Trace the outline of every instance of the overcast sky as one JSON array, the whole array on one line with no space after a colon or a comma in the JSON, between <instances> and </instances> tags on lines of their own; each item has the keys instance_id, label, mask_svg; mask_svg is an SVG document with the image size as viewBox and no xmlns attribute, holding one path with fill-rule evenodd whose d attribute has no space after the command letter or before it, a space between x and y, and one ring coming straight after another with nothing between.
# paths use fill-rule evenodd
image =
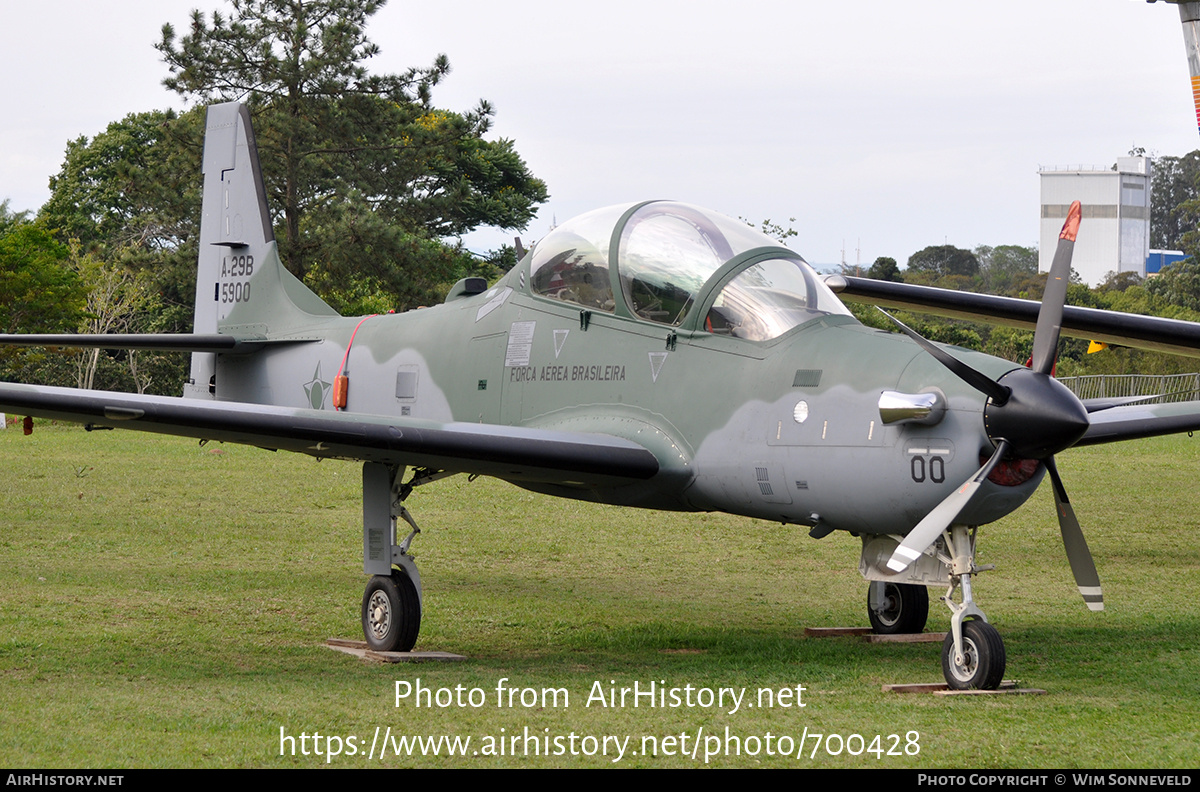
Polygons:
<instances>
[{"instance_id":1,"label":"overcast sky","mask_svg":"<svg viewBox=\"0 0 1200 792\"><path fill-rule=\"evenodd\" d=\"M369 66L382 74L429 63L439 52L448 54L454 71L433 96L440 107L465 111L484 97L497 109L493 135L512 138L535 174L546 181L552 198L522 236L527 242L576 214L613 203L661 197L687 201L753 220L795 218L792 246L819 267L845 259L905 258L926 245L1037 244L1039 165L1108 164L1135 146L1177 157L1200 146L1176 7L1133 0L1007 0L1001 4L943 0L832 2L608 0L604 3L478 2L411 3L392 0L367 29L383 52ZM183 104L160 85L166 70L153 46L165 21L185 30L191 9L226 9L218 0L43 0L0 0L0 97L0 194L15 209L37 209L48 197L47 179L59 169L67 139L94 134L129 113ZM470 237L471 247L492 247L512 235L495 233Z\"/></svg>"}]
</instances>

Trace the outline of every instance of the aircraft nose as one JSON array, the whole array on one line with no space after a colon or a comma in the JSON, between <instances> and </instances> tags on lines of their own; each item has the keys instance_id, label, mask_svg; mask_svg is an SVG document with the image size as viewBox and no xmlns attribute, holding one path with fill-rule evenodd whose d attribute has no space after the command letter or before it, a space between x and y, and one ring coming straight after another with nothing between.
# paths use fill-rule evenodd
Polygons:
<instances>
[{"instance_id":1,"label":"aircraft nose","mask_svg":"<svg viewBox=\"0 0 1200 792\"><path fill-rule=\"evenodd\" d=\"M1044 459L1072 445L1082 437L1090 424L1086 408L1072 392L1052 377L1029 369L1017 369L1000 378L999 383L1010 390L1009 398L1001 404L989 399L984 411L984 422L988 436L994 441L1007 440L1012 447L1012 454L1020 458Z\"/></svg>"}]
</instances>

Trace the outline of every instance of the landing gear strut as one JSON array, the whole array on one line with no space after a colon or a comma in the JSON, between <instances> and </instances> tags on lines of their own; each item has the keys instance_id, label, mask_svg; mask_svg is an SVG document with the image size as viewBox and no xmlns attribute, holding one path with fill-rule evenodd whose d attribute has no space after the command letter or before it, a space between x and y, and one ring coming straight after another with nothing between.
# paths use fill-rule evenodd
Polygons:
<instances>
[{"instance_id":1,"label":"landing gear strut","mask_svg":"<svg viewBox=\"0 0 1200 792\"><path fill-rule=\"evenodd\" d=\"M392 466L367 462L363 468L363 508L364 572L372 576L363 595L361 614L363 631L369 647L376 651L411 651L419 634L422 606L422 596L420 576L413 558L408 552L412 541L421 530L402 503L416 487L452 474L418 468L407 483L403 482L405 466ZM413 529L402 542L396 543L398 517Z\"/></svg>"},{"instance_id":2,"label":"landing gear strut","mask_svg":"<svg viewBox=\"0 0 1200 792\"><path fill-rule=\"evenodd\" d=\"M951 631L943 644L942 663L945 680L950 688L958 690L976 689L993 690L998 688L1003 678L1006 664L1006 654L1000 634L986 621L986 616L975 604L972 592L972 576L993 567L976 567L974 563L975 529L955 523L944 535L948 558L943 559L950 567L951 584L943 600L951 611ZM953 598L955 589L961 589L961 601L956 603Z\"/></svg>"}]
</instances>

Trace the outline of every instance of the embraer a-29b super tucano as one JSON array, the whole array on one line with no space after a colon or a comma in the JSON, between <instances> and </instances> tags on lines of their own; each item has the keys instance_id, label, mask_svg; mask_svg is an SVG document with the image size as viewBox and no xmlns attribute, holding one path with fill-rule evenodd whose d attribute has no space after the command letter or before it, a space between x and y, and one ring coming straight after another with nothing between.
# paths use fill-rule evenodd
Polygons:
<instances>
[{"instance_id":1,"label":"embraer a-29b super tucano","mask_svg":"<svg viewBox=\"0 0 1200 792\"><path fill-rule=\"evenodd\" d=\"M988 298L978 311L1010 323L1037 324L1031 367L929 342L901 325L907 336L864 327L848 312L834 290L872 300L869 281L835 277L827 284L795 253L738 221L680 203L658 201L599 209L555 228L496 285L469 277L454 286L441 306L399 314L342 318L286 271L277 256L248 110L234 102L209 108L204 156L204 195L194 334L171 336L3 336L0 343L190 350L193 360L183 399L10 384L0 385L0 408L20 414L238 443L363 462L363 568L370 577L361 605L367 643L378 650L409 650L417 640L422 608L421 580L408 550L419 529L403 503L414 487L456 473L491 475L548 495L643 508L724 512L809 527L815 539L840 529L861 538L871 624L878 633L920 632L928 615L927 586L944 588L952 628L942 650L945 679L955 688L995 688L1005 668L1004 643L974 601L976 529L1016 510L1050 473L1069 560L1088 607L1101 608L1100 583L1053 459L1068 447L1200 428L1200 402L1160 405L1081 401L1050 376L1061 328L1111 340L1192 351L1200 347L1200 325L1064 308L1070 256L1080 216L1077 203L1066 220L1043 304ZM913 287L875 297L881 302L956 310L958 294Z\"/></svg>"}]
</instances>

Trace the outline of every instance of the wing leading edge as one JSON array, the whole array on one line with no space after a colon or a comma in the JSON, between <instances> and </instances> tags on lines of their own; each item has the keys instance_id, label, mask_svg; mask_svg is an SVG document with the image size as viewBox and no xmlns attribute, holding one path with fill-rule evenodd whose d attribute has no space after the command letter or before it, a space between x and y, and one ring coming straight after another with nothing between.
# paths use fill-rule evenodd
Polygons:
<instances>
[{"instance_id":1,"label":"wing leading edge","mask_svg":"<svg viewBox=\"0 0 1200 792\"><path fill-rule=\"evenodd\" d=\"M826 284L844 300L928 313L952 318L990 322L1025 329L1035 330L1040 303L1035 301L839 275L826 277ZM1064 306L1061 333L1074 337L1200 358L1200 324L1192 322L1073 306Z\"/></svg>"},{"instance_id":2,"label":"wing leading edge","mask_svg":"<svg viewBox=\"0 0 1200 792\"><path fill-rule=\"evenodd\" d=\"M0 383L0 409L21 414L87 424L246 444L322 457L360 460L490 475L509 480L597 486L612 486L651 478L660 470L655 454L636 443L612 436L468 423L443 423L390 416L342 413L231 402L203 402L187 399Z\"/></svg>"}]
</instances>

